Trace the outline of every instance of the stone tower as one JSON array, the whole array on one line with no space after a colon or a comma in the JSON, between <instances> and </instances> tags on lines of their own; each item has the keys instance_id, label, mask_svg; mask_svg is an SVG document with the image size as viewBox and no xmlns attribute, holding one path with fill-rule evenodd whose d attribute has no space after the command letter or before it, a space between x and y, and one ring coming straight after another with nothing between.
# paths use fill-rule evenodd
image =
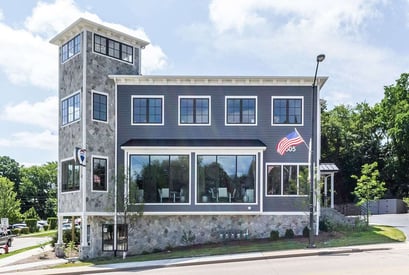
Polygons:
<instances>
[{"instance_id":1,"label":"stone tower","mask_svg":"<svg viewBox=\"0 0 409 275\"><path fill-rule=\"evenodd\" d=\"M53 38L50 42L59 47L59 70L58 85L59 106L58 191L58 209L59 235L57 247L62 244L62 229L64 221L75 217L81 229L81 257L85 258L90 252L89 236L94 230L91 225L92 216L112 216L115 208L116 174L116 94L114 81L107 76L112 75L141 75L141 50L149 43L133 36L94 22L80 18Z\"/></svg>"}]
</instances>

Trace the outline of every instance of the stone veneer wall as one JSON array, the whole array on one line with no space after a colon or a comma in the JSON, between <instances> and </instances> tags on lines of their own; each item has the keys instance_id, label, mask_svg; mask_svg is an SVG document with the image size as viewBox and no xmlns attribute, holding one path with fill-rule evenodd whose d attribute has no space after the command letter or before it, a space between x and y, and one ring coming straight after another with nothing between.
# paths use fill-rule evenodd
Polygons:
<instances>
[{"instance_id":1,"label":"stone veneer wall","mask_svg":"<svg viewBox=\"0 0 409 275\"><path fill-rule=\"evenodd\" d=\"M191 244L198 244L222 242L227 239L252 239L269 238L271 230L278 230L281 237L287 229L293 229L295 235L302 235L302 231L308 224L309 219L308 215L227 215L203 215L191 216L187 215L175 216L144 216L130 218L129 224L128 255L132 255ZM83 259L87 257L92 258L102 256L110 256L114 252L102 252L102 224L108 223L113 223L113 218L95 217L89 217L89 223L91 226L91 246L89 251L89 255L82 255ZM194 240L190 242L183 241L183 236L187 237L194 236Z\"/></svg>"}]
</instances>

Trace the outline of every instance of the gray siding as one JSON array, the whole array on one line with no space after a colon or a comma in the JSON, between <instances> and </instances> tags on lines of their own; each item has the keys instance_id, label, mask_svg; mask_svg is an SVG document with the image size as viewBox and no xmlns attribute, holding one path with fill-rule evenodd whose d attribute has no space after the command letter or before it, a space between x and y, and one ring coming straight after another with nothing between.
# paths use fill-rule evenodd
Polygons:
<instances>
[{"instance_id":1,"label":"gray siding","mask_svg":"<svg viewBox=\"0 0 409 275\"><path fill-rule=\"evenodd\" d=\"M271 96L304 96L304 125L296 127L305 140L309 140L311 133L311 87L307 86L196 86L122 85L118 87L118 111L117 115L118 121L118 166L124 165L124 155L119 146L131 139L145 138L190 139L259 139L268 146L263 155L262 169L265 174L265 163L308 163L308 148L303 145L298 146L296 151L282 156L276 152L276 145L279 140L294 130L294 126L271 126ZM211 96L211 126L178 126L178 97L183 95L196 95ZM164 96L164 126L151 126L131 125L131 99L132 95L157 95ZM257 96L257 126L225 126L225 96ZM299 211L307 209L306 197L266 197L263 191L263 211ZM247 204L226 206L212 205L201 206L197 205L185 206L161 206L145 205L145 211L151 211L247 211ZM259 175L259 192L261 185L265 190L265 175ZM260 205L252 206L252 211L260 210ZM195 182L195 176L193 172L191 182ZM191 193L191 198L194 198L194 193Z\"/></svg>"}]
</instances>

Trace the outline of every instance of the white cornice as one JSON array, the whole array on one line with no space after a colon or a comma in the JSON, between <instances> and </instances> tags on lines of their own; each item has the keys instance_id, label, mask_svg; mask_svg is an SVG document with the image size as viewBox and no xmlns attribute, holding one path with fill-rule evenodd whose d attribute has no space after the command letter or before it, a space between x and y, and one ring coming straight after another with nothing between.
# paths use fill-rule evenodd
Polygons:
<instances>
[{"instance_id":1,"label":"white cornice","mask_svg":"<svg viewBox=\"0 0 409 275\"><path fill-rule=\"evenodd\" d=\"M64 44L78 34L84 30L87 30L107 37L130 45L143 48L149 44L148 42L125 33L111 28L106 26L83 18L80 18L77 20L50 40L50 43L60 46Z\"/></svg>"},{"instance_id":2,"label":"white cornice","mask_svg":"<svg viewBox=\"0 0 409 275\"><path fill-rule=\"evenodd\" d=\"M282 76L195 76L159 75L155 76L129 75L109 75L109 77L115 81L117 85L166 85L207 86L312 86L314 78L310 77ZM321 88L329 77L317 77L316 81L317 87Z\"/></svg>"}]
</instances>

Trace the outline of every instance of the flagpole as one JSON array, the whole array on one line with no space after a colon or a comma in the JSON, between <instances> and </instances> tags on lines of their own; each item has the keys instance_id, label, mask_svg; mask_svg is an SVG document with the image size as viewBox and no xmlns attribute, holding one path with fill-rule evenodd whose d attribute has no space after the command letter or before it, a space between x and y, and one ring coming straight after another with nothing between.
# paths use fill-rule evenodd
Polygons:
<instances>
[{"instance_id":1,"label":"flagpole","mask_svg":"<svg viewBox=\"0 0 409 275\"><path fill-rule=\"evenodd\" d=\"M301 135L296 128L294 128L295 132L299 135L297 136L300 136L307 149L310 150L310 146L308 145L307 144ZM311 141L310 144L311 146ZM310 163L310 160L309 161Z\"/></svg>"}]
</instances>

